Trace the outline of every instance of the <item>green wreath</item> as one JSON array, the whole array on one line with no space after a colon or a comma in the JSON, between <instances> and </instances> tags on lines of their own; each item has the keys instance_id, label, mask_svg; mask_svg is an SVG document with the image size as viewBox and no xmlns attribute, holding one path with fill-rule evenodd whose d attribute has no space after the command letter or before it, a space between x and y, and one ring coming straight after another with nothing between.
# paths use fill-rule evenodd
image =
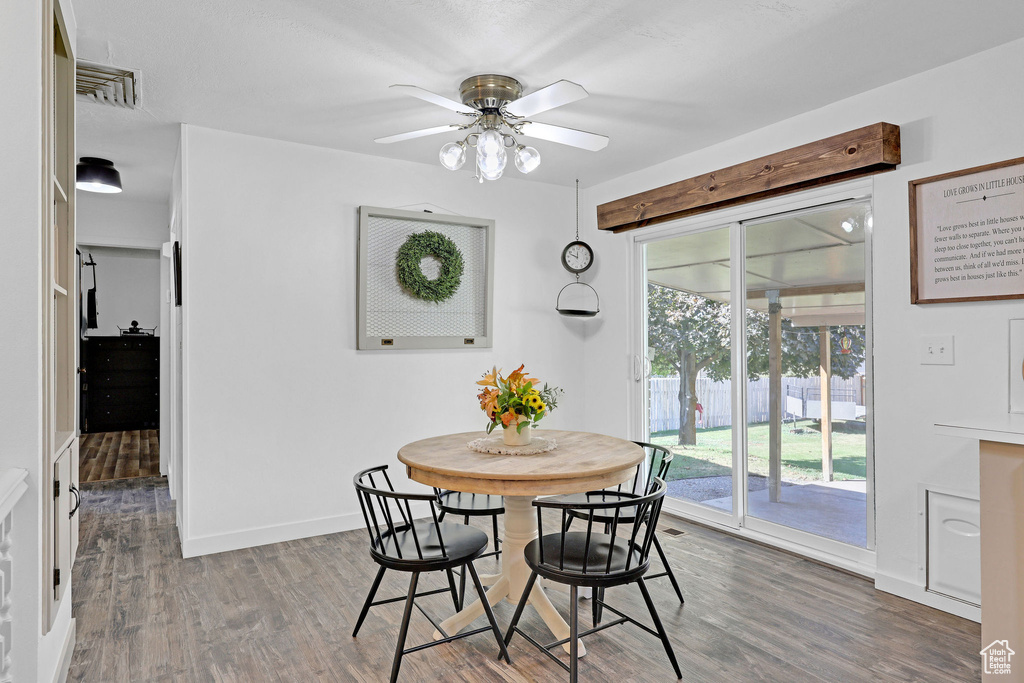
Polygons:
<instances>
[{"instance_id":1,"label":"green wreath","mask_svg":"<svg viewBox=\"0 0 1024 683\"><path fill-rule=\"evenodd\" d=\"M415 297L428 301L441 302L451 297L459 287L464 268L462 254L451 239L437 232L428 231L411 235L398 251L396 261L397 273L400 284ZM426 256L432 256L440 260L440 272L436 279L428 280L421 270L421 260Z\"/></svg>"}]
</instances>

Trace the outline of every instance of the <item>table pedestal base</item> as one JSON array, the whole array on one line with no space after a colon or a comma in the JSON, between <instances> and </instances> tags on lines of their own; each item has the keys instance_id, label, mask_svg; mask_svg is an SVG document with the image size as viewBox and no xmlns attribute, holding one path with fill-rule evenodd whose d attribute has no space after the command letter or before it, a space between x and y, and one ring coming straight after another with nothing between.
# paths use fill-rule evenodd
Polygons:
<instances>
[{"instance_id":1,"label":"table pedestal base","mask_svg":"<svg viewBox=\"0 0 1024 683\"><path fill-rule=\"evenodd\" d=\"M488 602L493 606L504 599L516 606L522 595L531 572L525 561L524 550L527 544L538 537L536 517L532 504L535 496L505 496L505 532L503 538L501 559L502 567L501 574L481 577L482 583L492 585L486 592ZM539 614L556 640L568 639L570 631L569 626L551 603L538 580L531 591L528 602ZM440 624L448 634L457 633L483 614L483 607L479 599ZM587 654L581 640L579 645L579 657ZM561 647L569 653L569 642ZM434 639L440 639L442 634L435 632Z\"/></svg>"}]
</instances>

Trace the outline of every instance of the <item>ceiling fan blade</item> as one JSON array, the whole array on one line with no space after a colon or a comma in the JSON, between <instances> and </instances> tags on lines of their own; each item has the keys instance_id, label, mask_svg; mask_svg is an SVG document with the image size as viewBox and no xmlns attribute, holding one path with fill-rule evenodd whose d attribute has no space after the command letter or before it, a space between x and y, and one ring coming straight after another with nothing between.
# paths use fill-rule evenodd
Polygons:
<instances>
[{"instance_id":1,"label":"ceiling fan blade","mask_svg":"<svg viewBox=\"0 0 1024 683\"><path fill-rule=\"evenodd\" d=\"M565 80L561 80L523 97L509 104L505 109L518 118L526 118L551 109L588 97L589 93L581 85Z\"/></svg>"},{"instance_id":2,"label":"ceiling fan blade","mask_svg":"<svg viewBox=\"0 0 1024 683\"><path fill-rule=\"evenodd\" d=\"M607 136L574 129L535 122L522 122L522 134L527 136L571 146L591 151L598 151L606 147L609 141Z\"/></svg>"},{"instance_id":3,"label":"ceiling fan blade","mask_svg":"<svg viewBox=\"0 0 1024 683\"><path fill-rule=\"evenodd\" d=\"M457 130L460 126L453 124L438 126L388 136L374 139L376 143L382 143L386 144L403 141L450 131Z\"/></svg>"},{"instance_id":4,"label":"ceiling fan blade","mask_svg":"<svg viewBox=\"0 0 1024 683\"><path fill-rule=\"evenodd\" d=\"M477 110L473 108L416 86L396 84L389 87L403 93L459 113L468 114L478 114Z\"/></svg>"}]
</instances>

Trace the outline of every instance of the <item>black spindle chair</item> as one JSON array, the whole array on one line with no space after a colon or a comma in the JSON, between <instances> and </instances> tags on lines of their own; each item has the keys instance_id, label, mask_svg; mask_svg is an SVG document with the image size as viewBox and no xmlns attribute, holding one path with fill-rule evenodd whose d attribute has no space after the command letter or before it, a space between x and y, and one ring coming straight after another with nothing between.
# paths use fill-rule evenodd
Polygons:
<instances>
[{"instance_id":1,"label":"black spindle chair","mask_svg":"<svg viewBox=\"0 0 1024 683\"><path fill-rule=\"evenodd\" d=\"M493 551L481 554L479 558L500 556L501 552L499 545L500 541L498 529L498 515L505 514L503 497L499 495L470 493L466 493L452 490L443 490L435 487L434 491L438 497L438 507L441 512L438 521L443 521L446 514L464 518L464 523L468 525L471 517L490 516L492 521L493 545ZM460 571L459 601L461 606L464 602L466 583L466 574Z\"/></svg>"},{"instance_id":2,"label":"black spindle chair","mask_svg":"<svg viewBox=\"0 0 1024 683\"><path fill-rule=\"evenodd\" d=\"M499 647L499 656L511 661L473 563L488 545L488 539L483 531L465 525L440 522L436 510L437 499L434 493L397 493L387 474L387 464L359 472L353 479L370 539L370 556L380 566L352 633L355 638L371 606L405 600L405 608L399 632L390 681L394 683L397 679L403 656L412 652L490 630L496 637ZM449 636L434 619L415 602L416 598L450 591L457 611L461 603L456 590L452 571L453 567L462 567L463 574L468 572L481 599L489 626ZM442 635L441 639L406 649L404 646L414 605ZM412 573L407 596L373 601L387 569ZM417 593L418 578L422 572L446 571L449 587ZM430 509L430 519L413 520L410 501L427 502Z\"/></svg>"},{"instance_id":3,"label":"black spindle chair","mask_svg":"<svg viewBox=\"0 0 1024 683\"><path fill-rule=\"evenodd\" d=\"M505 637L506 646L515 632L520 634L570 673L570 683L578 681L578 642L580 638L627 621L660 639L678 678L681 674L675 655L644 580L649 564L649 554L666 490L665 480L655 477L646 495L610 501L596 494L593 502L579 502L558 497L535 500L539 530L544 528L544 511L555 511L560 517L557 533L543 535L528 544L524 551L526 562L532 571ZM570 638L543 645L521 630L518 624L528 597L538 576L570 586ZM596 590L635 582L639 587L654 624L653 629L604 602ZM594 588L594 599L619 617L580 633L578 625L578 590L581 586ZM586 520L586 532L566 531L571 512L580 513ZM570 662L567 666L550 651L568 642L570 646ZM594 525L602 525L595 517L599 513L610 516L609 533L597 532ZM626 525L619 519L625 514L646 522ZM624 531L624 526L631 526L631 530Z\"/></svg>"},{"instance_id":4,"label":"black spindle chair","mask_svg":"<svg viewBox=\"0 0 1024 683\"><path fill-rule=\"evenodd\" d=\"M572 495L569 500L580 502L591 502L600 498L612 501L641 496L648 489L653 478L665 479L674 455L671 451L662 446L638 441L635 444L644 448L647 456L638 466L634 478L617 486L598 491ZM648 580L667 576L681 604L686 604L665 552L655 531L653 543L664 569L660 572L646 576ZM612 513L596 509L593 513L595 521L605 525L604 532L608 534L608 527L611 522ZM627 508L620 512L619 523L635 524L638 517ZM601 617L600 600L594 600L592 605L594 622L599 624ZM574 519L588 518L584 513L570 511L565 529L568 530Z\"/></svg>"}]
</instances>

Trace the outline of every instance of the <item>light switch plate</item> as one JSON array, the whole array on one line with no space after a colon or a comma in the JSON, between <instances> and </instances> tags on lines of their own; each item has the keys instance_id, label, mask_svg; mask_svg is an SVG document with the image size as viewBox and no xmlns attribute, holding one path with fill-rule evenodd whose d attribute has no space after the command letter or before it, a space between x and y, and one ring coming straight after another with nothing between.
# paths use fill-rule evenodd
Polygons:
<instances>
[{"instance_id":1,"label":"light switch plate","mask_svg":"<svg viewBox=\"0 0 1024 683\"><path fill-rule=\"evenodd\" d=\"M921 337L920 353L921 357L920 364L942 365L954 365L954 339L952 335L926 335Z\"/></svg>"}]
</instances>

